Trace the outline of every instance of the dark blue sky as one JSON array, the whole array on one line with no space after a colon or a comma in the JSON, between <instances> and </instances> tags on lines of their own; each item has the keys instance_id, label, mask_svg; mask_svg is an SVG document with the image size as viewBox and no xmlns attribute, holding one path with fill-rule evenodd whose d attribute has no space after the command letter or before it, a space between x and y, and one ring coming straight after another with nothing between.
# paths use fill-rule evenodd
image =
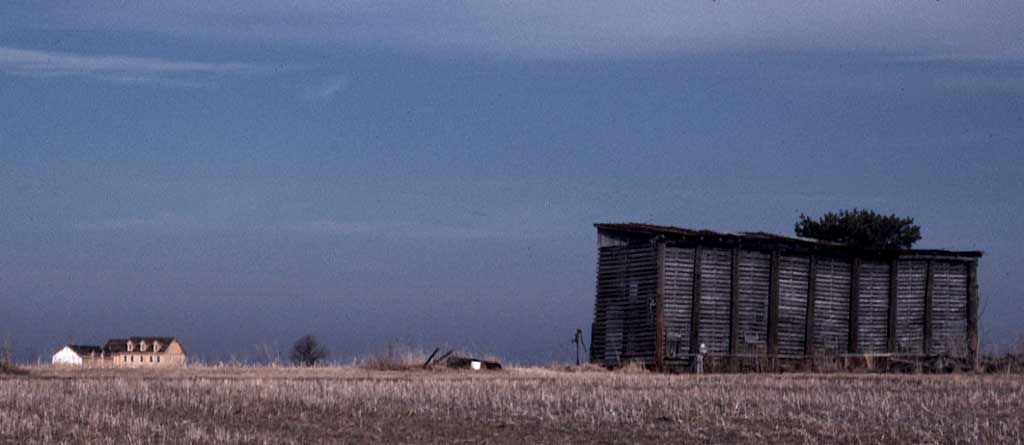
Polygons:
<instances>
[{"instance_id":1,"label":"dark blue sky","mask_svg":"<svg viewBox=\"0 0 1024 445\"><path fill-rule=\"evenodd\" d=\"M923 247L982 250L983 344L1009 343L1021 334L1024 202L1024 8L1017 1L962 5L951 2L832 4L820 1L751 5L734 2L663 3L561 2L559 6L481 2L433 2L418 6L387 2L162 2L144 6L112 2L11 2L0 5L0 316L0 336L9 336L21 360L35 360L67 341L94 343L125 335L177 335L193 355L210 360L256 357L259 344L286 346L307 331L320 337L344 361L397 341L427 349L445 343L519 362L568 360L573 331L591 322L596 260L593 222L635 221L726 230L761 230L789 234L798 215L858 206L912 216L923 226Z\"/></svg>"}]
</instances>

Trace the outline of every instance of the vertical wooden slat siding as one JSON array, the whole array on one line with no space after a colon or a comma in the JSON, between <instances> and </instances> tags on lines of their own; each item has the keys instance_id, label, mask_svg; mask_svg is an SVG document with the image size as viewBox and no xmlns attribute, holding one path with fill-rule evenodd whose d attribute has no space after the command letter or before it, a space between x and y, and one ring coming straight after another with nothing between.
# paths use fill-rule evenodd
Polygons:
<instances>
[{"instance_id":1,"label":"vertical wooden slat siding","mask_svg":"<svg viewBox=\"0 0 1024 445\"><path fill-rule=\"evenodd\" d=\"M934 279L933 261L926 261L926 278L924 302L923 337L922 349L925 354L930 354L932 349L933 321L933 301Z\"/></svg>"},{"instance_id":2,"label":"vertical wooden slat siding","mask_svg":"<svg viewBox=\"0 0 1024 445\"><path fill-rule=\"evenodd\" d=\"M725 354L729 353L731 282L732 271L731 269L732 253L730 249L703 249L703 256L700 269L699 342L705 344L710 354Z\"/></svg>"},{"instance_id":3,"label":"vertical wooden slat siding","mask_svg":"<svg viewBox=\"0 0 1024 445\"><path fill-rule=\"evenodd\" d=\"M739 344L737 349L739 353L767 353L769 300L772 289L771 255L761 252L744 250L739 253L738 282L738 320L737 327Z\"/></svg>"},{"instance_id":4,"label":"vertical wooden slat siding","mask_svg":"<svg viewBox=\"0 0 1024 445\"><path fill-rule=\"evenodd\" d=\"M815 272L815 291L813 325L813 335L814 352L820 355L834 355L846 353L850 344L851 272L850 260L823 257L819 257L816 263Z\"/></svg>"},{"instance_id":5,"label":"vertical wooden slat siding","mask_svg":"<svg viewBox=\"0 0 1024 445\"><path fill-rule=\"evenodd\" d=\"M649 244L630 251L630 266L627 270L627 282L635 283L635 289L629 288L631 301L626 311L626 331L629 338L625 343L622 356L626 361L637 361L647 364L654 364L655 334L654 308L656 285L656 250L654 245Z\"/></svg>"},{"instance_id":6,"label":"vertical wooden slat siding","mask_svg":"<svg viewBox=\"0 0 1024 445\"><path fill-rule=\"evenodd\" d=\"M690 248L683 248L668 246L665 251L664 270L664 325L666 365L670 367L689 367L688 357L689 347L693 284L693 266L694 250Z\"/></svg>"},{"instance_id":7,"label":"vertical wooden slat siding","mask_svg":"<svg viewBox=\"0 0 1024 445\"><path fill-rule=\"evenodd\" d=\"M731 264L730 310L729 335L729 355L735 355L739 349L739 335L740 329L739 304L740 298L739 294L740 258L741 252L739 248L732 249Z\"/></svg>"},{"instance_id":8,"label":"vertical wooden slat siding","mask_svg":"<svg viewBox=\"0 0 1024 445\"><path fill-rule=\"evenodd\" d=\"M700 318L702 298L701 294L702 290L702 271L703 249L697 246L694 251L693 289L692 296L691 321L690 344L690 354L695 354L699 352L700 336L700 326L701 322Z\"/></svg>"},{"instance_id":9,"label":"vertical wooden slat siding","mask_svg":"<svg viewBox=\"0 0 1024 445\"><path fill-rule=\"evenodd\" d=\"M598 278L594 330L592 334L592 359L606 366L617 366L627 361L636 360L653 364L655 352L655 329L653 305L656 287L656 249L648 243L639 245L601 247L599 255Z\"/></svg>"},{"instance_id":10,"label":"vertical wooden slat siding","mask_svg":"<svg viewBox=\"0 0 1024 445\"><path fill-rule=\"evenodd\" d=\"M932 352L963 358L968 357L968 339L967 280L967 263L959 262L935 261L933 265Z\"/></svg>"},{"instance_id":11,"label":"vertical wooden slat siding","mask_svg":"<svg viewBox=\"0 0 1024 445\"><path fill-rule=\"evenodd\" d=\"M739 259L738 284L739 298L737 331L739 344L737 350L740 354L763 354L767 353L768 312L770 295L772 286L771 255L762 252L742 250Z\"/></svg>"},{"instance_id":12,"label":"vertical wooden slat siding","mask_svg":"<svg viewBox=\"0 0 1024 445\"><path fill-rule=\"evenodd\" d=\"M625 297L627 290L625 279L626 270L629 259L629 246L610 247L609 249L613 255L612 262L608 267L609 275L604 283L599 284L598 292L606 311L605 333L607 341L603 360L606 366L616 366L622 364L622 355L625 339Z\"/></svg>"},{"instance_id":13,"label":"vertical wooden slat siding","mask_svg":"<svg viewBox=\"0 0 1024 445\"><path fill-rule=\"evenodd\" d=\"M968 342L969 354L976 369L979 365L979 349L978 326L978 316L979 300L977 274L977 262L973 261L967 265L967 277L968 283L967 287L968 333Z\"/></svg>"},{"instance_id":14,"label":"vertical wooden slat siding","mask_svg":"<svg viewBox=\"0 0 1024 445\"><path fill-rule=\"evenodd\" d=\"M664 271L665 269L665 250L666 248L664 240L658 240L656 248L656 332L655 357L655 366L658 371L663 371L665 366L665 350L664 352L665 340L664 311L665 297L664 299L665 281Z\"/></svg>"},{"instance_id":15,"label":"vertical wooden slat siding","mask_svg":"<svg viewBox=\"0 0 1024 445\"><path fill-rule=\"evenodd\" d=\"M889 270L889 284L887 326L887 352L892 353L897 352L897 315L898 307L897 303L899 274L898 275L899 263L897 260L891 260Z\"/></svg>"},{"instance_id":16,"label":"vertical wooden slat siding","mask_svg":"<svg viewBox=\"0 0 1024 445\"><path fill-rule=\"evenodd\" d=\"M880 261L864 261L861 265L859 278L858 317L858 348L861 353L884 353L888 350L890 279L890 264Z\"/></svg>"},{"instance_id":17,"label":"vertical wooden slat siding","mask_svg":"<svg viewBox=\"0 0 1024 445\"><path fill-rule=\"evenodd\" d=\"M903 353L910 353L914 354L923 352L924 312L925 303L926 271L927 265L925 261L917 261L903 260L899 262L897 314L897 351Z\"/></svg>"},{"instance_id":18,"label":"vertical wooden slat siding","mask_svg":"<svg viewBox=\"0 0 1024 445\"><path fill-rule=\"evenodd\" d=\"M778 345L778 352L783 355L802 356L805 351L805 341L809 262L807 256L791 255L784 254L780 256L779 267L779 292Z\"/></svg>"},{"instance_id":19,"label":"vertical wooden slat siding","mask_svg":"<svg viewBox=\"0 0 1024 445\"><path fill-rule=\"evenodd\" d=\"M878 354L888 352L918 357L939 355L978 360L978 309L977 256L972 252L913 251L901 252L872 252L844 251L828 246L790 246L764 243L752 237L750 244L731 243L728 238L674 238L671 234L644 236L603 233L599 235L596 291L591 336L590 361L613 368L634 361L659 370L688 369L702 342L712 355L712 368L728 363L733 370L752 363L742 357L765 355L786 359L807 356L835 356L847 353ZM726 363L713 358L730 356Z\"/></svg>"},{"instance_id":20,"label":"vertical wooden slat siding","mask_svg":"<svg viewBox=\"0 0 1024 445\"><path fill-rule=\"evenodd\" d=\"M594 311L594 320L592 324L591 337L590 361L607 365L610 361L606 354L607 346L612 340L607 334L607 330L609 322L608 311L609 313L608 293L607 288L611 287L613 282L619 282L617 277L619 273L617 263L624 252L623 248L605 247L598 250L597 278Z\"/></svg>"},{"instance_id":21,"label":"vertical wooden slat siding","mask_svg":"<svg viewBox=\"0 0 1024 445\"><path fill-rule=\"evenodd\" d=\"M607 248L609 256L607 261L602 263L607 274L599 285L598 292L600 302L606 311L604 330L607 338L602 361L607 366L616 366L621 364L625 333L624 326L624 304L626 288L624 276L629 259L629 246Z\"/></svg>"},{"instance_id":22,"label":"vertical wooden slat siding","mask_svg":"<svg viewBox=\"0 0 1024 445\"><path fill-rule=\"evenodd\" d=\"M817 257L812 254L809 258L806 301L804 349L806 355L811 356L815 355L815 348L816 344L815 333L815 307L817 279L816 269L817 261Z\"/></svg>"},{"instance_id":23,"label":"vertical wooden slat siding","mask_svg":"<svg viewBox=\"0 0 1024 445\"><path fill-rule=\"evenodd\" d=\"M771 252L770 267L770 282L769 305L768 330L768 343L767 347L769 355L776 355L779 351L779 336L778 332L780 303L779 305L780 293L780 253L776 251Z\"/></svg>"},{"instance_id":24,"label":"vertical wooden slat siding","mask_svg":"<svg viewBox=\"0 0 1024 445\"><path fill-rule=\"evenodd\" d=\"M855 353L859 352L859 345L860 341L859 334L860 281L860 275L862 260L855 257L851 263L850 278L849 327L848 325L849 339L847 352L851 353Z\"/></svg>"}]
</instances>

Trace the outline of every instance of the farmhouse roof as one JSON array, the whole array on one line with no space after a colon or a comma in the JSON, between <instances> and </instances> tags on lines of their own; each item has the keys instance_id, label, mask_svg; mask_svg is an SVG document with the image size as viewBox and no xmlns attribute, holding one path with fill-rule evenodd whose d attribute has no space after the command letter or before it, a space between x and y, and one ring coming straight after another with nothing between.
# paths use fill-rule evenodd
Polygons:
<instances>
[{"instance_id":1,"label":"farmhouse roof","mask_svg":"<svg viewBox=\"0 0 1024 445\"><path fill-rule=\"evenodd\" d=\"M974 258L981 257L984 253L980 251L958 251L935 249L921 249L889 250L853 247L847 244L809 238L787 236L763 232L722 232L703 229L694 229L633 222L629 223L595 223L594 225L598 230L652 236L662 236L670 239L693 240L712 240L730 243L766 243L796 247L881 253L893 253L901 255L944 256Z\"/></svg>"},{"instance_id":2,"label":"farmhouse roof","mask_svg":"<svg viewBox=\"0 0 1024 445\"><path fill-rule=\"evenodd\" d=\"M130 341L134 343L138 343L144 341L149 344L153 344L154 341L159 342L160 346L160 350L156 352L165 352L170 344L176 340L175 337L131 337L124 339L109 339L102 349L109 353L127 352L127 342Z\"/></svg>"}]
</instances>

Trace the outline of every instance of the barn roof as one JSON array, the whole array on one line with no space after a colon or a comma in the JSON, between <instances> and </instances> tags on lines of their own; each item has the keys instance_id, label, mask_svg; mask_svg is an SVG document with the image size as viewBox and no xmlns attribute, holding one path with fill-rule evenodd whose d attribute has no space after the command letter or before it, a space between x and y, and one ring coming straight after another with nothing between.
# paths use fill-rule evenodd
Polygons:
<instances>
[{"instance_id":1,"label":"barn roof","mask_svg":"<svg viewBox=\"0 0 1024 445\"><path fill-rule=\"evenodd\" d=\"M105 344L103 348L106 352L110 353L127 352L127 342L130 341L134 343L138 343L144 341L149 344L151 344L155 341L159 342L161 346L160 350L156 352L165 352L170 343L176 340L175 337L130 337L125 339L111 339Z\"/></svg>"},{"instance_id":2,"label":"barn roof","mask_svg":"<svg viewBox=\"0 0 1024 445\"><path fill-rule=\"evenodd\" d=\"M722 232L703 229L695 229L632 222L630 223L595 223L594 226L600 231L609 231L639 235L656 236L686 240L716 240L735 243L767 243L800 247L808 247L826 250L861 251L879 253L893 253L903 256L911 255L930 256L945 256L975 258L983 256L983 251L958 251L935 249L919 249L891 250L860 248L853 247L846 244L815 239L781 235L763 232Z\"/></svg>"}]
</instances>

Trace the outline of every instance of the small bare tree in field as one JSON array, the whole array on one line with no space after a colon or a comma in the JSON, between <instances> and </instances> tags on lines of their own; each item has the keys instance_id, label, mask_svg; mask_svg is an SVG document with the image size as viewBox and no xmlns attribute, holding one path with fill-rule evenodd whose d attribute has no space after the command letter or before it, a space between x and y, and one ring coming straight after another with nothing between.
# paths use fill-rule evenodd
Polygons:
<instances>
[{"instance_id":1,"label":"small bare tree in field","mask_svg":"<svg viewBox=\"0 0 1024 445\"><path fill-rule=\"evenodd\" d=\"M306 335L302 337L293 345L290 357L293 363L306 366L314 366L319 362L324 361L329 355L329 351L322 345L311 335Z\"/></svg>"},{"instance_id":2,"label":"small bare tree in field","mask_svg":"<svg viewBox=\"0 0 1024 445\"><path fill-rule=\"evenodd\" d=\"M0 374L19 374L24 371L20 369L14 364L13 357L13 352L9 338L4 338L2 342L0 342Z\"/></svg>"}]
</instances>

